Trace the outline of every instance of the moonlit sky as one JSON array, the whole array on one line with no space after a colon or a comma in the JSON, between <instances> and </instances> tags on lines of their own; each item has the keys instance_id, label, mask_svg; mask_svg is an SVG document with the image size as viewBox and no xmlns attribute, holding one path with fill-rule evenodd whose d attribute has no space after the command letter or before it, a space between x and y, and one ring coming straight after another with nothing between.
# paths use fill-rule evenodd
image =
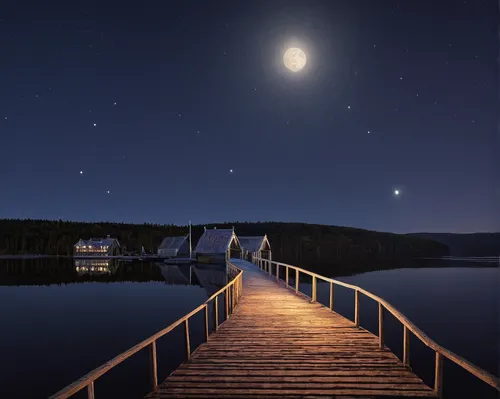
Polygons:
<instances>
[{"instance_id":1,"label":"moonlit sky","mask_svg":"<svg viewBox=\"0 0 500 399\"><path fill-rule=\"evenodd\" d=\"M296 221L350 226L394 232L435 231L463 232L500 230L499 148L497 114L499 109L498 54L498 2L493 0L355 1L279 1L51 1L4 0L0 6L0 218L39 218L72 220L171 223L177 224L234 221ZM283 55L288 47L300 47L307 55L306 68L293 74L283 66Z\"/></svg>"}]
</instances>

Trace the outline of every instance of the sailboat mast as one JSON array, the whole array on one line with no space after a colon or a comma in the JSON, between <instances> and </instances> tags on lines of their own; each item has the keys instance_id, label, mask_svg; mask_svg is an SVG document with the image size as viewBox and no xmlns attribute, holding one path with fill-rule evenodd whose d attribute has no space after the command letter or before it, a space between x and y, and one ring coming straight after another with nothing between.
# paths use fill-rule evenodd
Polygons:
<instances>
[{"instance_id":1,"label":"sailboat mast","mask_svg":"<svg viewBox=\"0 0 500 399\"><path fill-rule=\"evenodd\" d=\"M190 259L192 259L192 249L191 232L191 221L189 221L189 247Z\"/></svg>"}]
</instances>

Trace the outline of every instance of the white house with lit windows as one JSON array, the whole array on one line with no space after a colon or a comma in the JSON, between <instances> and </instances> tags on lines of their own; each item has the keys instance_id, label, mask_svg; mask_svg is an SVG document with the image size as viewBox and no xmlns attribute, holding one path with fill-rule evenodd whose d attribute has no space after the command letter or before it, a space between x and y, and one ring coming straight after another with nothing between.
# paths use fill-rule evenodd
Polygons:
<instances>
[{"instance_id":1,"label":"white house with lit windows","mask_svg":"<svg viewBox=\"0 0 500 399\"><path fill-rule=\"evenodd\" d=\"M119 241L115 238L111 238L109 235L105 238L92 238L87 240L80 239L74 246L74 256L90 256L94 257L99 256L104 256L102 257L120 255L121 251L121 247Z\"/></svg>"}]
</instances>

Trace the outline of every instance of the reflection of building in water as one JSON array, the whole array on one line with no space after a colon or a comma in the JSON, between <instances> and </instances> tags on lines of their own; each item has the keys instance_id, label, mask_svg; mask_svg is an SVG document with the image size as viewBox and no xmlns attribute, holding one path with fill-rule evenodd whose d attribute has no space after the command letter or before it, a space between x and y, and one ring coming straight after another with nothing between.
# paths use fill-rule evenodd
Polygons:
<instances>
[{"instance_id":1,"label":"reflection of building in water","mask_svg":"<svg viewBox=\"0 0 500 399\"><path fill-rule=\"evenodd\" d=\"M191 285L190 275L190 271L189 267L183 267L182 272L180 267L176 265L170 265L158 264L161 272L167 284L172 285Z\"/></svg>"},{"instance_id":2,"label":"reflection of building in water","mask_svg":"<svg viewBox=\"0 0 500 399\"><path fill-rule=\"evenodd\" d=\"M157 264L167 284L172 285L198 285L203 287L207 292L209 296L216 292L221 288L225 286L229 280L227 275L226 266L210 265L184 265L182 266L174 265Z\"/></svg>"},{"instance_id":3,"label":"reflection of building in water","mask_svg":"<svg viewBox=\"0 0 500 399\"><path fill-rule=\"evenodd\" d=\"M111 238L109 235L105 238L92 238L88 240L80 239L74 246L74 256L113 256L121 254L121 247L119 241L115 238Z\"/></svg>"},{"instance_id":4,"label":"reflection of building in water","mask_svg":"<svg viewBox=\"0 0 500 399\"><path fill-rule=\"evenodd\" d=\"M191 266L191 271L198 281L201 286L206 290L208 295L210 296L226 285L229 281L227 273L226 266L204 265L197 265L195 266Z\"/></svg>"},{"instance_id":5,"label":"reflection of building in water","mask_svg":"<svg viewBox=\"0 0 500 399\"><path fill-rule=\"evenodd\" d=\"M75 259L75 268L76 272L80 275L89 274L111 274L115 272L118 266L110 260L98 259Z\"/></svg>"}]
</instances>

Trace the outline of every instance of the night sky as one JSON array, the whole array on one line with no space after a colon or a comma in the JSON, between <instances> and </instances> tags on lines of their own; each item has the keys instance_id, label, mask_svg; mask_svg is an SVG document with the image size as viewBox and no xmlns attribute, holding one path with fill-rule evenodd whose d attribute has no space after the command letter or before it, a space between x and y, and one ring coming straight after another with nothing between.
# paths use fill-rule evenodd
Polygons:
<instances>
[{"instance_id":1,"label":"night sky","mask_svg":"<svg viewBox=\"0 0 500 399\"><path fill-rule=\"evenodd\" d=\"M340 225L395 232L436 231L463 232L500 230L499 139L498 2L494 0L324 1L239 0L233 1L43 1L1 0L0 11L0 218L30 218L187 224L232 221L294 221ZM293 72L284 67L283 56L288 47L302 48L308 60L302 71Z\"/></svg>"}]
</instances>

